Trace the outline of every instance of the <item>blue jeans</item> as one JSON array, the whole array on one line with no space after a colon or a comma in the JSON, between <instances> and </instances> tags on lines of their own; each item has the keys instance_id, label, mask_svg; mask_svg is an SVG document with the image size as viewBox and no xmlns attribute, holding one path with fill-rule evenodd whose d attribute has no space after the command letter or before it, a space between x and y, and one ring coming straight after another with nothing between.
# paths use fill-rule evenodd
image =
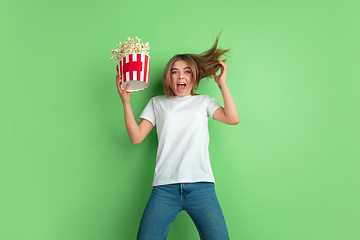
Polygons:
<instances>
[{"instance_id":1,"label":"blue jeans","mask_svg":"<svg viewBox=\"0 0 360 240\"><path fill-rule=\"evenodd\" d=\"M184 210L188 213L196 226L202 240L227 240L229 237L226 225L222 211L215 193L214 184L209 182L199 182L195 183L185 183L154 186L141 220L137 237L138 240L162 240L166 239L170 227L173 222L181 211Z\"/></svg>"}]
</instances>

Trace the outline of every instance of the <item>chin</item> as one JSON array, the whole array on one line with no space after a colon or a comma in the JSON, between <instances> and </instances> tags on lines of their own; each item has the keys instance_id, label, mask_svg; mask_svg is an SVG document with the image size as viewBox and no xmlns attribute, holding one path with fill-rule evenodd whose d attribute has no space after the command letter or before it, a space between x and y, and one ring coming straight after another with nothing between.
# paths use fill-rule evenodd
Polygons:
<instances>
[{"instance_id":1,"label":"chin","mask_svg":"<svg viewBox=\"0 0 360 240\"><path fill-rule=\"evenodd\" d=\"M193 89L185 89L185 90L180 92L178 91L173 91L174 95L180 97L191 95L191 90Z\"/></svg>"}]
</instances>

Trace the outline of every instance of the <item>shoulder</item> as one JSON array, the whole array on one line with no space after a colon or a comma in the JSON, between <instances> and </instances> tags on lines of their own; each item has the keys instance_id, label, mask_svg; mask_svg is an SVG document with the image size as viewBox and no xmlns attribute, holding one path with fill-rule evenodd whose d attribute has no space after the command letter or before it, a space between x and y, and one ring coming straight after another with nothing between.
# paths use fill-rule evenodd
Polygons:
<instances>
[{"instance_id":1,"label":"shoulder","mask_svg":"<svg viewBox=\"0 0 360 240\"><path fill-rule=\"evenodd\" d=\"M207 95L193 95L192 97L195 99L207 99L210 97Z\"/></svg>"},{"instance_id":2,"label":"shoulder","mask_svg":"<svg viewBox=\"0 0 360 240\"><path fill-rule=\"evenodd\" d=\"M163 99L167 99L166 95L157 95L159 96L155 96L150 99L157 99L162 100Z\"/></svg>"},{"instance_id":3,"label":"shoulder","mask_svg":"<svg viewBox=\"0 0 360 240\"><path fill-rule=\"evenodd\" d=\"M209 96L210 95L197 95L197 97L199 100L198 102L202 104L208 108L209 109L211 109L211 112L215 111L216 109L220 107L220 105L218 101L214 98Z\"/></svg>"},{"instance_id":4,"label":"shoulder","mask_svg":"<svg viewBox=\"0 0 360 240\"><path fill-rule=\"evenodd\" d=\"M208 95L194 95L194 99L198 100L202 102L209 102L214 100L216 100Z\"/></svg>"},{"instance_id":5,"label":"shoulder","mask_svg":"<svg viewBox=\"0 0 360 240\"><path fill-rule=\"evenodd\" d=\"M162 104L166 102L167 102L168 98L164 95L158 95L160 96L155 96L150 99L149 102L150 103L154 105L157 105Z\"/></svg>"},{"instance_id":6,"label":"shoulder","mask_svg":"<svg viewBox=\"0 0 360 240\"><path fill-rule=\"evenodd\" d=\"M160 96L155 96L150 99L150 101L156 102L160 102L165 101L168 99L165 95L158 95Z\"/></svg>"}]
</instances>

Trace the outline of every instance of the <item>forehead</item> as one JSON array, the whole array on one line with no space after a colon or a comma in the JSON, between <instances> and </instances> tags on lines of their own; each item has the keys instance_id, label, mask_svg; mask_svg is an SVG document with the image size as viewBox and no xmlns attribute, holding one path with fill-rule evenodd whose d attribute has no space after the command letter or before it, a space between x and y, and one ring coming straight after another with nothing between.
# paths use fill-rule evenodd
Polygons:
<instances>
[{"instance_id":1,"label":"forehead","mask_svg":"<svg viewBox=\"0 0 360 240\"><path fill-rule=\"evenodd\" d=\"M175 61L172 65L172 68L182 69L187 68L191 68L191 66L187 61L183 60L179 60Z\"/></svg>"}]
</instances>

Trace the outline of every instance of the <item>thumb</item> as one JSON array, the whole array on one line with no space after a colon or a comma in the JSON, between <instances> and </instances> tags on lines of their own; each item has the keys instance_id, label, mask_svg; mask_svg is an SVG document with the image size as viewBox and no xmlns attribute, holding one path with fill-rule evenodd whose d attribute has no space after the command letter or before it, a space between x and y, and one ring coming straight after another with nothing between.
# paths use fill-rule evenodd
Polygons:
<instances>
[{"instance_id":1,"label":"thumb","mask_svg":"<svg viewBox=\"0 0 360 240\"><path fill-rule=\"evenodd\" d=\"M130 86L130 84L127 84L124 89L125 91L129 91L128 90Z\"/></svg>"},{"instance_id":2,"label":"thumb","mask_svg":"<svg viewBox=\"0 0 360 240\"><path fill-rule=\"evenodd\" d=\"M213 75L214 79L216 82L219 77L218 75L214 74Z\"/></svg>"}]
</instances>

